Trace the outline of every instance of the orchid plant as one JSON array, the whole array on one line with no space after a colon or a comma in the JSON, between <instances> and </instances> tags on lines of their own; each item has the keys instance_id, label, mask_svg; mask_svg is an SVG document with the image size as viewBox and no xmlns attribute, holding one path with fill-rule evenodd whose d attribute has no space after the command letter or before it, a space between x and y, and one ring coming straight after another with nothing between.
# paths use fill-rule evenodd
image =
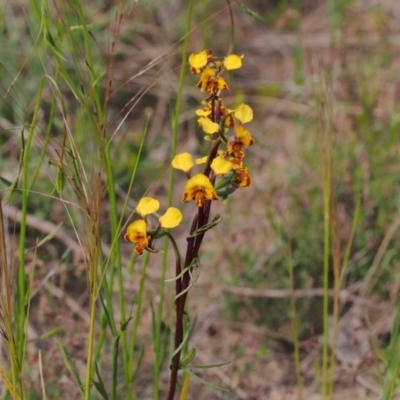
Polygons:
<instances>
[{"instance_id":1,"label":"orchid plant","mask_svg":"<svg viewBox=\"0 0 400 400\"><path fill-rule=\"evenodd\" d=\"M244 165L245 149L255 143L245 124L253 120L253 110L247 104L240 104L234 109L227 108L222 100L222 92L229 89L224 77L227 71L241 68L244 55L230 55L221 61L208 49L196 54L191 54L189 58L191 73L200 75L197 87L207 96L202 102L203 108L196 110L197 121L205 134L205 140L210 142L208 154L196 160L187 152L176 155L171 164L173 168L183 171L187 180L182 196L182 203L187 203L193 200L196 207L187 241L185 258L181 256L173 236L167 231L179 225L183 217L179 209L171 206L158 220L158 226L152 230L147 220L147 216L157 212L160 206L159 201L150 197L145 197L140 200L136 209L140 218L128 226L124 239L135 244L134 252L140 256L145 250L155 253L154 244L155 240L166 234L173 244L176 256L175 295L176 316L175 337L174 343L175 349L172 355L168 400L173 400L178 382L178 371L188 368L195 355L195 349L191 350L182 357L182 351L189 337L187 323L185 331L184 319L187 315L185 306L189 290L194 286L192 270L199 266L199 252L205 233L221 221L221 217L217 215L210 221L211 203L220 199L225 200L239 188L251 186L252 181L248 168ZM196 164L202 171L192 175L192 169Z\"/></svg>"}]
</instances>

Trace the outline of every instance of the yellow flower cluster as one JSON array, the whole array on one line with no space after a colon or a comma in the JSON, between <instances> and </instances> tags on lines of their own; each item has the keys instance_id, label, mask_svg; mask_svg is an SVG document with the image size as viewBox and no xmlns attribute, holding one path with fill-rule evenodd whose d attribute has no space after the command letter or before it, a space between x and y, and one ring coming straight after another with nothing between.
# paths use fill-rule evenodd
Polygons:
<instances>
[{"instance_id":1,"label":"yellow flower cluster","mask_svg":"<svg viewBox=\"0 0 400 400\"><path fill-rule=\"evenodd\" d=\"M142 218L130 224L124 237L125 240L136 244L134 250L136 254L141 255L145 249L152 251L151 244L152 240L161 229L173 228L179 225L182 219L182 215L179 209L170 206L165 213L159 219L159 226L153 231L149 231L146 216L157 212L160 206L159 201L150 197L143 197L139 202L136 208L137 212L140 216Z\"/></svg>"},{"instance_id":2,"label":"yellow flower cluster","mask_svg":"<svg viewBox=\"0 0 400 400\"><path fill-rule=\"evenodd\" d=\"M196 110L197 120L200 126L206 134L206 140L213 140L216 145L216 150L222 142L226 148L197 160L196 164L206 164L203 172L191 177L190 170L195 164L192 157L189 153L177 154L172 162L172 166L185 172L188 178L181 201L185 203L193 199L199 208L203 207L205 200L217 200L219 195L225 198L239 187L247 187L251 185L251 177L247 167L243 165L244 149L253 144L254 140L244 125L253 120L253 110L247 104L241 104L233 110L228 109L222 102L221 95L222 91L229 88L224 78L226 71L241 68L243 55L230 55L222 61L213 56L212 51L208 49L196 54L191 54L189 58L192 74L200 74L200 78L197 84L201 91L209 95L203 102L204 108ZM228 135L230 129L232 127L233 133Z\"/></svg>"},{"instance_id":3,"label":"yellow flower cluster","mask_svg":"<svg viewBox=\"0 0 400 400\"><path fill-rule=\"evenodd\" d=\"M237 69L242 66L243 55L230 55L222 61L213 56L211 50L205 50L197 54L190 55L189 60L192 74L200 74L200 78L197 84L201 91L207 94L207 98L201 103L205 106L196 111L198 122L206 135L205 139L213 142L209 154L194 161L192 155L188 153L183 153L176 155L172 162L172 167L184 171L188 179L182 197L183 204L194 200L198 208L202 209L207 201L216 200L220 197L225 198L239 187L247 187L251 185L251 177L243 162L245 155L243 150L255 143L250 133L243 125L253 120L253 111L247 104L241 104L233 110L227 108L223 103L221 97L222 91L229 88L224 78L226 71ZM178 226L182 219L182 214L177 208L171 207L158 219L159 223L156 229L150 230L147 221L147 215L156 213L160 206L159 201L150 197L143 197L139 202L136 209L141 218L128 226L124 239L135 244L134 250L136 254L142 254L144 250L155 251L152 247L152 242L163 230ZM195 164L200 165L205 164L203 172L191 176L191 169ZM219 149L220 145L224 145L225 149Z\"/></svg>"}]
</instances>

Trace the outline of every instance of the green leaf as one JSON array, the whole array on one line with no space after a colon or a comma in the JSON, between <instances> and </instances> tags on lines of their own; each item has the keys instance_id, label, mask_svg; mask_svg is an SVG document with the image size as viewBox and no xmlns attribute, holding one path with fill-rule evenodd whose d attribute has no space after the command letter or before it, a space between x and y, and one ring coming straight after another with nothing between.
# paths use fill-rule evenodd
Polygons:
<instances>
[{"instance_id":1,"label":"green leaf","mask_svg":"<svg viewBox=\"0 0 400 400\"><path fill-rule=\"evenodd\" d=\"M11 186L12 184L12 182L1 176L0 177L0 181L1 181L7 185L7 186Z\"/></svg>"},{"instance_id":2,"label":"green leaf","mask_svg":"<svg viewBox=\"0 0 400 400\"><path fill-rule=\"evenodd\" d=\"M65 184L65 177L64 173L63 168L60 164L57 168L56 176L55 187L58 193L60 193L64 190Z\"/></svg>"},{"instance_id":3,"label":"green leaf","mask_svg":"<svg viewBox=\"0 0 400 400\"><path fill-rule=\"evenodd\" d=\"M126 331L127 327L129 323L133 318L134 317L129 317L128 320L122 323L121 324L121 331Z\"/></svg>"},{"instance_id":4,"label":"green leaf","mask_svg":"<svg viewBox=\"0 0 400 400\"><path fill-rule=\"evenodd\" d=\"M187 372L192 376L192 377L200 382L206 386L211 388L214 389L224 392L228 393L228 390L217 386L210 383L204 380L192 372L190 371Z\"/></svg>"},{"instance_id":5,"label":"green leaf","mask_svg":"<svg viewBox=\"0 0 400 400\"><path fill-rule=\"evenodd\" d=\"M61 228L63 224L61 223L56 227L47 235L36 245L36 248L38 248L40 247L51 240L54 236L55 237Z\"/></svg>"},{"instance_id":6,"label":"green leaf","mask_svg":"<svg viewBox=\"0 0 400 400\"><path fill-rule=\"evenodd\" d=\"M95 362L95 369L96 375L99 381L97 382L93 380L92 381L98 392L102 397L105 400L109 400L109 397L105 388L104 383L102 379L99 371L97 362Z\"/></svg>"},{"instance_id":7,"label":"green leaf","mask_svg":"<svg viewBox=\"0 0 400 400\"><path fill-rule=\"evenodd\" d=\"M137 364L135 369L133 372L131 379L132 383L134 381L139 370L141 366L143 358L145 351L145 346L142 344L140 348L139 353L137 357Z\"/></svg>"},{"instance_id":8,"label":"green leaf","mask_svg":"<svg viewBox=\"0 0 400 400\"><path fill-rule=\"evenodd\" d=\"M108 309L103 296L101 292L100 295L100 300L103 307L103 311L104 311L108 324L111 330L111 332L114 337L118 335L117 334L116 328L111 318L111 316Z\"/></svg>"},{"instance_id":9,"label":"green leaf","mask_svg":"<svg viewBox=\"0 0 400 400\"><path fill-rule=\"evenodd\" d=\"M71 374L75 383L77 386L80 392L82 397L84 397L83 385L81 381L80 380L79 375L77 371L77 369L67 354L61 344L57 341L56 340L56 344L64 362L64 363Z\"/></svg>"},{"instance_id":10,"label":"green leaf","mask_svg":"<svg viewBox=\"0 0 400 400\"><path fill-rule=\"evenodd\" d=\"M227 362L218 363L214 364L202 365L188 365L184 368L188 369L190 368L199 369L209 369L222 366L227 365L231 363L231 361L227 361Z\"/></svg>"},{"instance_id":11,"label":"green leaf","mask_svg":"<svg viewBox=\"0 0 400 400\"><path fill-rule=\"evenodd\" d=\"M248 7L239 0L237 0L237 1L244 12L248 14L250 16L255 20L261 21L263 22L265 21L263 17L259 14Z\"/></svg>"},{"instance_id":12,"label":"green leaf","mask_svg":"<svg viewBox=\"0 0 400 400\"><path fill-rule=\"evenodd\" d=\"M195 358L196 354L196 349L194 348L193 347L190 351L183 356L180 362L180 367L183 368L186 366Z\"/></svg>"}]
</instances>

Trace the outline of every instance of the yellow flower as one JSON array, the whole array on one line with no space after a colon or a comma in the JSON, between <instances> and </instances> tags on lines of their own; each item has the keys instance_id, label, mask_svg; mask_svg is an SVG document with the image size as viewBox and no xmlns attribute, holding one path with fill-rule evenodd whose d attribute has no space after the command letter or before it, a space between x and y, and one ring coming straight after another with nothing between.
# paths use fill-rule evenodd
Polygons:
<instances>
[{"instance_id":1,"label":"yellow flower","mask_svg":"<svg viewBox=\"0 0 400 400\"><path fill-rule=\"evenodd\" d=\"M193 199L195 200L197 207L202 208L205 200L205 199L212 200L217 200L218 198L213 186L211 182L208 177L203 174L199 173L187 181L182 198L182 202L186 203Z\"/></svg>"},{"instance_id":2,"label":"yellow flower","mask_svg":"<svg viewBox=\"0 0 400 400\"><path fill-rule=\"evenodd\" d=\"M184 152L186 153L182 153L175 156L171 163L172 167L183 171L187 174L191 168L192 168L194 164L192 156L190 153Z\"/></svg>"},{"instance_id":3,"label":"yellow flower","mask_svg":"<svg viewBox=\"0 0 400 400\"><path fill-rule=\"evenodd\" d=\"M247 167L243 167L237 171L237 173L236 177L234 181L239 187L248 187L252 185L252 180Z\"/></svg>"},{"instance_id":4,"label":"yellow flower","mask_svg":"<svg viewBox=\"0 0 400 400\"><path fill-rule=\"evenodd\" d=\"M224 65L227 70L231 70L241 68L242 64L243 55L240 56L236 55L231 55L227 57L226 57L224 61Z\"/></svg>"},{"instance_id":5,"label":"yellow flower","mask_svg":"<svg viewBox=\"0 0 400 400\"><path fill-rule=\"evenodd\" d=\"M236 173L236 178L232 181L239 187L248 187L252 185L252 179L249 173L248 168L244 166L241 160L235 158L230 160L232 164L233 169Z\"/></svg>"},{"instance_id":6,"label":"yellow flower","mask_svg":"<svg viewBox=\"0 0 400 400\"><path fill-rule=\"evenodd\" d=\"M133 243L137 243L134 249L136 254L141 255L146 248L148 247L149 241L150 236L147 235L147 225L144 220L140 219L132 223L127 227L127 231L124 237L125 240Z\"/></svg>"},{"instance_id":7,"label":"yellow flower","mask_svg":"<svg viewBox=\"0 0 400 400\"><path fill-rule=\"evenodd\" d=\"M141 216L143 219L146 215L151 214L157 212L160 206L159 201L150 197L143 197L139 202L136 208L136 210Z\"/></svg>"},{"instance_id":8,"label":"yellow flower","mask_svg":"<svg viewBox=\"0 0 400 400\"><path fill-rule=\"evenodd\" d=\"M211 83L212 79L215 79L216 73L216 71L212 68L207 66L201 73L199 82L197 83L197 87L201 88L202 89L206 89L209 83L210 81Z\"/></svg>"},{"instance_id":9,"label":"yellow flower","mask_svg":"<svg viewBox=\"0 0 400 400\"><path fill-rule=\"evenodd\" d=\"M209 134L213 134L218 132L219 130L219 125L211 120L210 118L206 117L200 117L198 120L199 125L200 125L205 133Z\"/></svg>"},{"instance_id":10,"label":"yellow flower","mask_svg":"<svg viewBox=\"0 0 400 400\"><path fill-rule=\"evenodd\" d=\"M235 127L235 135L233 140L229 141L227 145L227 154L235 155L234 157L239 159L243 159L245 153L241 150L251 145L255 142L250 133L247 129L240 125Z\"/></svg>"},{"instance_id":11,"label":"yellow flower","mask_svg":"<svg viewBox=\"0 0 400 400\"><path fill-rule=\"evenodd\" d=\"M240 104L234 111L235 118L239 120L242 124L249 122L253 119L253 110L248 105L244 104Z\"/></svg>"},{"instance_id":12,"label":"yellow flower","mask_svg":"<svg viewBox=\"0 0 400 400\"><path fill-rule=\"evenodd\" d=\"M212 170L217 174L225 174L231 171L233 167L231 162L226 160L223 156L218 156L212 161L211 166Z\"/></svg>"},{"instance_id":13,"label":"yellow flower","mask_svg":"<svg viewBox=\"0 0 400 400\"><path fill-rule=\"evenodd\" d=\"M207 65L201 73L200 79L197 85L202 91L206 91L209 94L217 94L218 91L224 89L228 89L228 86L225 80L221 77L217 75L217 71L213 68Z\"/></svg>"},{"instance_id":14,"label":"yellow flower","mask_svg":"<svg viewBox=\"0 0 400 400\"><path fill-rule=\"evenodd\" d=\"M246 129L242 126L237 126L235 129L235 134L236 142L239 143L245 148L251 145L255 142L251 135L251 133Z\"/></svg>"},{"instance_id":15,"label":"yellow flower","mask_svg":"<svg viewBox=\"0 0 400 400\"><path fill-rule=\"evenodd\" d=\"M160 221L161 228L173 228L179 225L182 219L182 214L179 209L178 209L174 207L169 207L164 215L159 218L159 223Z\"/></svg>"},{"instance_id":16,"label":"yellow flower","mask_svg":"<svg viewBox=\"0 0 400 400\"><path fill-rule=\"evenodd\" d=\"M213 94L216 95L220 89L228 89L228 86L225 80L221 77L217 77L215 78L210 80L207 84L207 93L211 95Z\"/></svg>"}]
</instances>

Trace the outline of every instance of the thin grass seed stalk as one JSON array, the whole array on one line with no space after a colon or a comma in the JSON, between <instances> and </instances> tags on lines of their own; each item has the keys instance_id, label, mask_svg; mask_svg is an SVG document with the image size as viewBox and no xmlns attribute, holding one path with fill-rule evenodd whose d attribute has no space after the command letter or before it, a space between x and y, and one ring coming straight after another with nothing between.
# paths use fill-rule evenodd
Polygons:
<instances>
[{"instance_id":1,"label":"thin grass seed stalk","mask_svg":"<svg viewBox=\"0 0 400 400\"><path fill-rule=\"evenodd\" d=\"M178 371L190 367L187 354L182 357L182 350L188 338L188 327L184 333L184 317L188 318L185 309L186 300L189 290L194 286L192 269L199 269L198 256L205 233L219 223L222 219L218 214L209 223L212 201L225 200L239 188L251 186L252 180L244 161L246 148L254 144L251 133L243 126L253 119L253 110L247 104L241 104L234 109L227 108L222 100L222 92L229 89L224 77L227 71L241 68L244 55L230 55L222 61L213 55L211 50L207 49L197 54L191 54L189 58L191 73L200 75L197 87L207 96L202 102L203 108L196 110L197 121L205 134L205 140L210 142L209 153L195 161L190 153L184 152L175 156L171 163L173 168L183 171L187 180L182 196L182 203L188 203L193 200L196 207L187 241L186 256L182 258L174 238L168 230L179 225L183 217L179 209L171 207L159 218L157 226L152 229L148 220L148 215L156 213L160 206L159 201L150 197L143 197L139 202L136 210L140 217L128 226L124 239L134 244L134 252L140 256L145 251L156 252L154 242L159 238L166 235L173 246L175 253L176 274L174 280L176 293L175 298L176 310L175 347L171 362L171 373L168 399L173 400L178 382ZM192 174L192 170L195 166L203 171ZM190 349L188 354L195 354L194 349Z\"/></svg>"}]
</instances>

